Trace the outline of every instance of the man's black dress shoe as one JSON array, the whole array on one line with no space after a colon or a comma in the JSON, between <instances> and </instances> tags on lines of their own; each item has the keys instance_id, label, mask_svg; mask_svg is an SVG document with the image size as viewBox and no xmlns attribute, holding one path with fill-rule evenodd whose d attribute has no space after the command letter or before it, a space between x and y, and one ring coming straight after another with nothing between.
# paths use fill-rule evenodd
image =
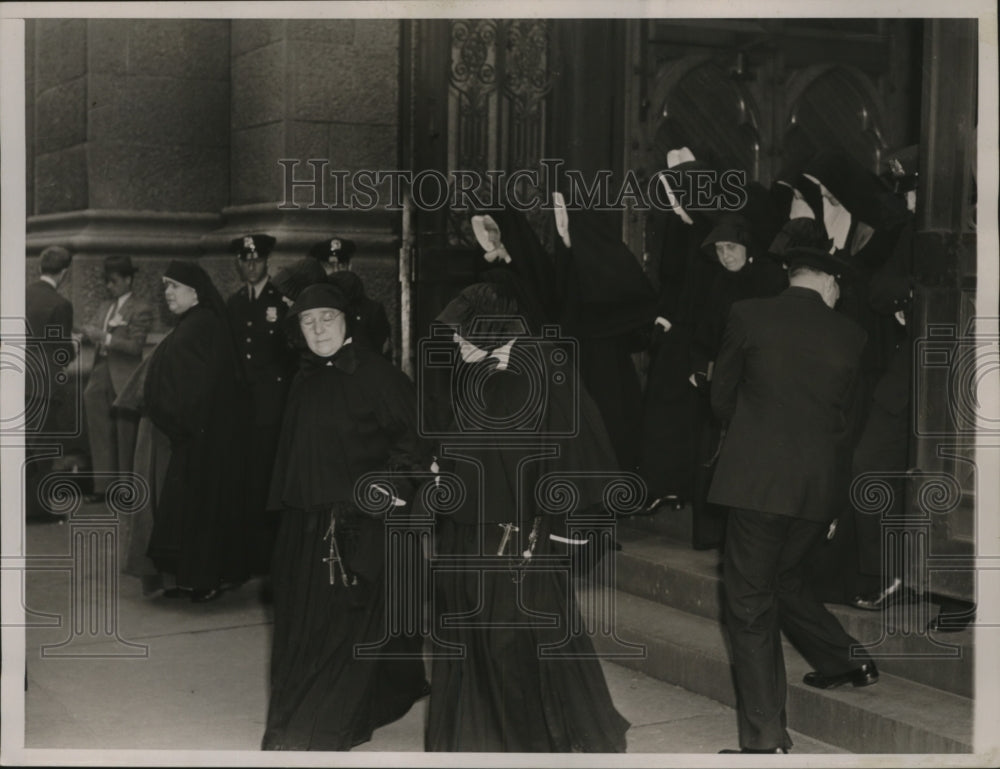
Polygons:
<instances>
[{"instance_id":1,"label":"man's black dress shoe","mask_svg":"<svg viewBox=\"0 0 1000 769\"><path fill-rule=\"evenodd\" d=\"M952 633L964 631L976 619L976 604L970 604L968 608L949 611L950 607L942 607L940 613L930 621L927 628L928 632L935 632Z\"/></svg>"},{"instance_id":2,"label":"man's black dress shoe","mask_svg":"<svg viewBox=\"0 0 1000 769\"><path fill-rule=\"evenodd\" d=\"M684 502L682 498L676 494L668 493L648 501L643 512L647 514L651 514L656 512L661 508L673 511L678 511L682 510L684 506Z\"/></svg>"},{"instance_id":3,"label":"man's black dress shoe","mask_svg":"<svg viewBox=\"0 0 1000 769\"><path fill-rule=\"evenodd\" d=\"M191 591L191 601L194 603L204 603L213 601L219 598L223 594L224 590L221 588L201 589L196 589Z\"/></svg>"},{"instance_id":4,"label":"man's black dress shoe","mask_svg":"<svg viewBox=\"0 0 1000 769\"><path fill-rule=\"evenodd\" d=\"M739 750L733 749L724 749L719 751L719 754L787 754L788 750L784 748L778 747L779 748L763 749L744 748Z\"/></svg>"},{"instance_id":5,"label":"man's black dress shoe","mask_svg":"<svg viewBox=\"0 0 1000 769\"><path fill-rule=\"evenodd\" d=\"M878 682L879 674L874 662L867 662L858 668L841 674L826 676L814 671L806 674L803 679L804 684L823 689L830 689L849 683L855 687L869 686Z\"/></svg>"}]
</instances>

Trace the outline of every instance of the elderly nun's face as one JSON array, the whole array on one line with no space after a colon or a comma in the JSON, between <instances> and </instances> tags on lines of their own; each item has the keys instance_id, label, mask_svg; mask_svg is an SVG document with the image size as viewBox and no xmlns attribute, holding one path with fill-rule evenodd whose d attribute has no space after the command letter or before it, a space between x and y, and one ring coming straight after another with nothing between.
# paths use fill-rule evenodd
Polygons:
<instances>
[{"instance_id":1,"label":"elderly nun's face","mask_svg":"<svg viewBox=\"0 0 1000 769\"><path fill-rule=\"evenodd\" d=\"M715 243L717 256L720 263L726 270L733 272L738 272L744 267L747 261L747 254L745 245L737 243L725 241Z\"/></svg>"},{"instance_id":2,"label":"elderly nun's face","mask_svg":"<svg viewBox=\"0 0 1000 769\"><path fill-rule=\"evenodd\" d=\"M198 296L195 289L172 279L164 277L163 280L165 297L168 308L171 313L178 315L182 314L198 303Z\"/></svg>"},{"instance_id":3,"label":"elderly nun's face","mask_svg":"<svg viewBox=\"0 0 1000 769\"><path fill-rule=\"evenodd\" d=\"M299 314L299 324L308 347L315 354L321 357L329 357L338 351L343 344L346 336L346 319L344 313L340 310L332 308L316 308L305 310Z\"/></svg>"}]
</instances>

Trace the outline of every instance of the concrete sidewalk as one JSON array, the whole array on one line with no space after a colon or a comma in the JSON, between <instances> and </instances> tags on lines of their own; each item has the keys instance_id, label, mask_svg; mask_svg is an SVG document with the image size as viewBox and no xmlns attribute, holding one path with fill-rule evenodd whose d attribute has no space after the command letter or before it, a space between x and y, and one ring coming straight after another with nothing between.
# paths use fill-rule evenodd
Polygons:
<instances>
[{"instance_id":1,"label":"concrete sidewalk","mask_svg":"<svg viewBox=\"0 0 1000 769\"><path fill-rule=\"evenodd\" d=\"M267 706L267 673L271 627L269 609L258 602L256 581L206 605L162 598L143 599L137 579L122 576L119 587L117 640L112 636L81 638L66 646L58 646L71 637L72 625L64 620L59 627L29 627L26 632L28 689L25 704L25 748L131 749L257 750L263 733ZM736 746L736 712L723 704L606 661L604 667L611 693L619 710L633 724L628 734L628 753L717 753L718 749ZM26 578L26 608L37 615L28 621L45 622L44 613L64 617L70 604L70 573L62 569L30 570ZM400 720L381 729L357 751L422 751L425 699ZM69 525L45 523L27 526L26 543L29 556L64 557L69 553ZM794 753L838 753L843 751L793 732ZM86 656L59 657L67 653Z\"/></svg>"}]
</instances>

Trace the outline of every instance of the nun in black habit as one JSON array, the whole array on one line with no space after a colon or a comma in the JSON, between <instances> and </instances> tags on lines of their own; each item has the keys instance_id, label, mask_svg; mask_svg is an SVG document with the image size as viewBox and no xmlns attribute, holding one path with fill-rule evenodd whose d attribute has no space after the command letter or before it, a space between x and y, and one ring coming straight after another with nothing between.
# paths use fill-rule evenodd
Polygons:
<instances>
[{"instance_id":1,"label":"nun in black habit","mask_svg":"<svg viewBox=\"0 0 1000 769\"><path fill-rule=\"evenodd\" d=\"M694 207L694 191L698 185L697 175L714 171L696 158L687 148L668 152L667 160L670 176L660 174L661 198L671 204L649 213L646 230L646 247L659 276L659 291L652 331L648 376L642 404L642 420L640 473L647 483L652 510L662 502L676 508L691 499L695 466L697 393L691 382L690 355L696 317L708 289L710 270L700 251L701 245L712 228L716 185L710 185L705 206Z\"/></svg>"},{"instance_id":2,"label":"nun in black habit","mask_svg":"<svg viewBox=\"0 0 1000 769\"><path fill-rule=\"evenodd\" d=\"M149 362L144 385L145 410L154 426L169 438L171 454L155 511L147 554L160 572L175 576L177 587L164 593L169 597L187 597L196 602L215 600L228 585L241 583L247 576L247 544L243 514L246 506L242 483L244 474L240 452L233 449L245 440L246 414L250 412L249 390L241 377L224 301L203 269L192 261L171 261L163 277L167 307L177 318L177 326L155 347Z\"/></svg>"},{"instance_id":3,"label":"nun in black habit","mask_svg":"<svg viewBox=\"0 0 1000 769\"><path fill-rule=\"evenodd\" d=\"M264 750L347 750L370 739L373 729L402 717L427 690L418 636L396 636L377 658L355 658L355 645L380 642L386 634L386 605L384 595L386 533L384 520L359 511L355 498L355 483L368 472L389 471L397 477L428 466L417 433L414 387L407 377L372 349L351 342L347 298L333 285L321 283L303 289L289 312L290 335L304 347L300 369L291 386L273 471L269 508L282 512L273 560L274 624L269 703ZM403 478L395 483L393 504L403 508L414 487ZM415 563L420 554L412 553L409 562Z\"/></svg>"},{"instance_id":4,"label":"nun in black habit","mask_svg":"<svg viewBox=\"0 0 1000 769\"><path fill-rule=\"evenodd\" d=\"M896 198L879 182L878 177L843 152L825 151L808 162L796 183L796 188L833 242L834 253L854 267L857 278L845 286L836 309L861 325L868 337L862 356L862 371L864 387L864 402L868 403L875 384L884 373L895 351L896 331L892 318L881 315L872 308L869 293L871 280L884 266L895 250L897 243L911 216L902 201Z\"/></svg>"},{"instance_id":5,"label":"nun in black habit","mask_svg":"<svg viewBox=\"0 0 1000 769\"><path fill-rule=\"evenodd\" d=\"M442 642L464 648L462 656L435 656L425 744L427 751L574 752L624 752L628 722L615 710L590 638L570 631L581 623L570 575L573 568L598 552L574 559L566 550L583 550L595 546L573 544L565 523L580 511L608 518L601 505L606 473L615 473L616 462L596 407L583 390L577 391L551 367L565 350L557 341L527 340L515 299L502 285L481 283L466 287L437 319L454 330L454 414L448 460L442 458L442 467L455 473L467 491L454 512L437 520L436 555L446 558L467 557L473 561L468 569L443 571L434 582L435 627ZM543 479L550 473L564 476L575 471L585 475L574 480L579 495L572 510L558 514L547 508ZM562 643L561 651L547 656L541 649ZM537 620L540 615L559 617L555 626ZM552 567L551 557L566 557L562 566Z\"/></svg>"},{"instance_id":6,"label":"nun in black habit","mask_svg":"<svg viewBox=\"0 0 1000 769\"><path fill-rule=\"evenodd\" d=\"M555 266L552 258L545 250L524 213L508 206L502 210L474 215L471 220L473 232L484 253L477 271L477 282L499 283L512 293L531 332L537 334L543 324L559 321Z\"/></svg>"},{"instance_id":7,"label":"nun in black habit","mask_svg":"<svg viewBox=\"0 0 1000 769\"><path fill-rule=\"evenodd\" d=\"M556 210L560 236L556 241L556 266L560 325L564 334L579 342L581 381L600 411L621 470L634 471L639 468L642 430L642 391L632 355L645 349L657 314L655 293L639 262L602 212L591 210L568 210L561 208L557 197ZM560 224L560 211L565 212L568 222Z\"/></svg>"}]
</instances>

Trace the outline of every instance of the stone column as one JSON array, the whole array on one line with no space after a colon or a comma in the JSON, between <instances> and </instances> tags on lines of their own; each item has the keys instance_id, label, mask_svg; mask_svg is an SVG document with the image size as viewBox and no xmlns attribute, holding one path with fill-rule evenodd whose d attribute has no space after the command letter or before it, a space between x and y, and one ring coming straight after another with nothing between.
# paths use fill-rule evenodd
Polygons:
<instances>
[{"instance_id":1,"label":"stone column","mask_svg":"<svg viewBox=\"0 0 1000 769\"><path fill-rule=\"evenodd\" d=\"M230 199L223 211L223 226L202 238L206 254L223 255L230 239L245 233L263 231L277 237L271 271L304 256L311 244L336 234L356 241L358 248L352 264L364 281L369 295L385 303L390 319L398 319L397 255L400 214L378 206L370 211L329 209L335 198L330 171L391 170L399 167L399 22L394 20L245 20L232 20L230 129L231 145ZM310 159L324 161L326 196L314 201L310 189L299 188L285 207L285 170L278 160L300 161L293 172L298 179L312 179L314 168L305 162ZM223 292L236 289L235 274ZM394 322L394 337L398 344L398 323Z\"/></svg>"},{"instance_id":2,"label":"stone column","mask_svg":"<svg viewBox=\"0 0 1000 769\"><path fill-rule=\"evenodd\" d=\"M28 31L29 72L33 72L29 145L33 150L27 241L29 257L52 243L67 246L75 255L71 278L63 290L72 298L78 322L90 318L104 295L100 264L106 254L121 253L132 256L140 270L134 288L137 294L157 302L161 309L159 332L166 315L159 281L169 258L198 255L201 235L218 225L219 213L229 197L229 22L212 20L128 20L72 19L35 21ZM29 280L38 270L32 258L28 264Z\"/></svg>"}]
</instances>

